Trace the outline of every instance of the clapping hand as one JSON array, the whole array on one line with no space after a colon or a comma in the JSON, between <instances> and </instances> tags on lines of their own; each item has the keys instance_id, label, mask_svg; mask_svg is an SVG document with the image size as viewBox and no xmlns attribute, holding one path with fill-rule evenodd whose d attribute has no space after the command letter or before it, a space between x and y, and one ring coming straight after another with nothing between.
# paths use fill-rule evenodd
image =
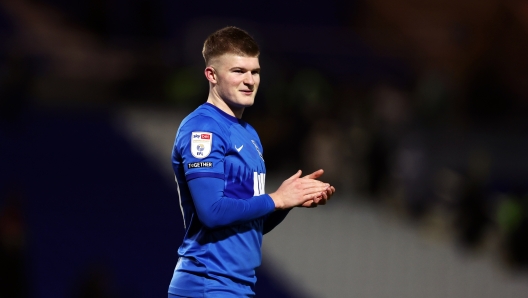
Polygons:
<instances>
[{"instance_id":1,"label":"clapping hand","mask_svg":"<svg viewBox=\"0 0 528 298\"><path fill-rule=\"evenodd\" d=\"M330 185L325 191L321 192L321 195L311 200L309 200L305 202L301 205L301 207L312 208L316 207L319 205L325 205L327 202L335 192L335 187ZM323 175L324 171L325 170L320 169L310 174L303 177L301 178L304 179L317 179Z\"/></svg>"},{"instance_id":2,"label":"clapping hand","mask_svg":"<svg viewBox=\"0 0 528 298\"><path fill-rule=\"evenodd\" d=\"M298 170L294 175L284 181L278 189L273 193L269 194L274 202L276 209L284 209L301 206L310 207L313 203L317 205L326 203L330 195L335 191L331 185L317 180L316 178L322 175L323 171L320 170L301 178L302 170Z\"/></svg>"}]
</instances>

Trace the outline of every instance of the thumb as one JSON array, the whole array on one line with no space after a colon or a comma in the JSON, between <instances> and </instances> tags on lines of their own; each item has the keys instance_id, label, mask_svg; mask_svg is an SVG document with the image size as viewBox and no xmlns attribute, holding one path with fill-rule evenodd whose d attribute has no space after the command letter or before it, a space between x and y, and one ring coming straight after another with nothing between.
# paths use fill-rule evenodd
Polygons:
<instances>
[{"instance_id":1,"label":"thumb","mask_svg":"<svg viewBox=\"0 0 528 298\"><path fill-rule=\"evenodd\" d=\"M301 169L300 171L299 169L294 175L287 179L288 180L293 180L300 177L302 173Z\"/></svg>"},{"instance_id":2,"label":"thumb","mask_svg":"<svg viewBox=\"0 0 528 298\"><path fill-rule=\"evenodd\" d=\"M316 179L320 177L321 177L324 172L323 168L318 170L310 174L303 177L304 178L312 179Z\"/></svg>"}]
</instances>

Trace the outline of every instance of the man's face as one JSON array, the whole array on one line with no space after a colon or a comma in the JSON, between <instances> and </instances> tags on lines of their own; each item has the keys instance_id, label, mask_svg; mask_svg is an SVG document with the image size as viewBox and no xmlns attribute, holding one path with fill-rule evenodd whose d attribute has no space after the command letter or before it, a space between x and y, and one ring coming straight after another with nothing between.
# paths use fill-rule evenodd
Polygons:
<instances>
[{"instance_id":1,"label":"man's face","mask_svg":"<svg viewBox=\"0 0 528 298\"><path fill-rule=\"evenodd\" d=\"M241 109L253 105L255 96L260 82L260 67L258 57L245 57L232 54L224 54L213 61L212 66L215 70L217 82L215 88L218 95L227 105L233 109Z\"/></svg>"}]
</instances>

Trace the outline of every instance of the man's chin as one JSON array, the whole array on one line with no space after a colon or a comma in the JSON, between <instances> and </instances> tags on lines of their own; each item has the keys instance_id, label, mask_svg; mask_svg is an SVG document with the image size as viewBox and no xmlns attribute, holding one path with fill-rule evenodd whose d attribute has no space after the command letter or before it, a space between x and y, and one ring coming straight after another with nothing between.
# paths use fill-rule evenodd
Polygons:
<instances>
[{"instance_id":1,"label":"man's chin","mask_svg":"<svg viewBox=\"0 0 528 298\"><path fill-rule=\"evenodd\" d=\"M238 109L243 108L241 109L253 106L254 102L255 101L252 101L250 102L239 103L231 105L232 108L234 108Z\"/></svg>"}]
</instances>

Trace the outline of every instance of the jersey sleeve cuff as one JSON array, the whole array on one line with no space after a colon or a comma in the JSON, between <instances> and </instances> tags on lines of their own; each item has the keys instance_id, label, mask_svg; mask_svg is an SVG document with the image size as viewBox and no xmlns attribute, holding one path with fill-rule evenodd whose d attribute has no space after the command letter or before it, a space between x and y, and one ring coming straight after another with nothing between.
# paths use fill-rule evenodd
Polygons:
<instances>
[{"instance_id":1,"label":"jersey sleeve cuff","mask_svg":"<svg viewBox=\"0 0 528 298\"><path fill-rule=\"evenodd\" d=\"M266 198L265 200L266 206L267 211L268 209L268 213L275 211L275 204L273 200L268 194L261 195Z\"/></svg>"}]
</instances>

